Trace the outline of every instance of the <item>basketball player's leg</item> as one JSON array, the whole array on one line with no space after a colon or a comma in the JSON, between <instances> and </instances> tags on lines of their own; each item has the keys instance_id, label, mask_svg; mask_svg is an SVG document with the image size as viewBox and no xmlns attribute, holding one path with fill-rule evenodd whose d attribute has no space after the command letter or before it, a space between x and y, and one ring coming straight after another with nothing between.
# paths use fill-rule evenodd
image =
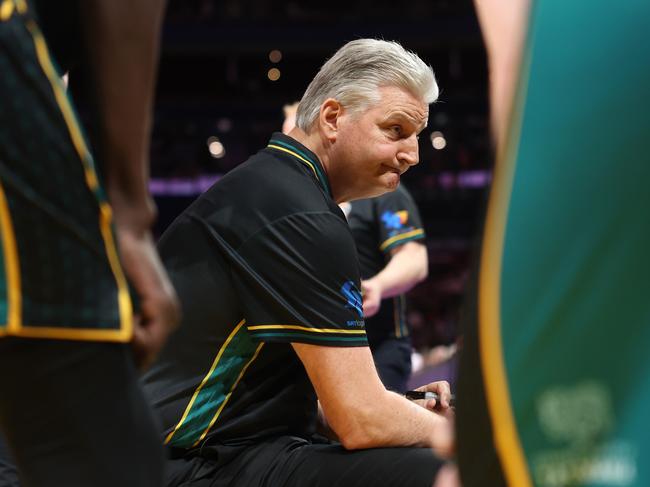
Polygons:
<instances>
[{"instance_id":1,"label":"basketball player's leg","mask_svg":"<svg viewBox=\"0 0 650 487\"><path fill-rule=\"evenodd\" d=\"M59 340L36 340L9 337L0 340L0 414L0 424L10 444L22 479L31 487L52 486L115 486L152 487L160 485L162 480L163 458L159 434L139 386L129 345Z\"/></svg>"}]
</instances>

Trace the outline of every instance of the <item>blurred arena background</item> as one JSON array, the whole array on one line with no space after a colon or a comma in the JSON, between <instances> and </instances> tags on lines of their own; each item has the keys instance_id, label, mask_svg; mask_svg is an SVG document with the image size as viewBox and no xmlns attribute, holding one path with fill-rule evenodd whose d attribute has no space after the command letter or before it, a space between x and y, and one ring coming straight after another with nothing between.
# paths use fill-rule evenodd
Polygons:
<instances>
[{"instance_id":1,"label":"blurred arena background","mask_svg":"<svg viewBox=\"0 0 650 487\"><path fill-rule=\"evenodd\" d=\"M433 348L457 342L459 315L471 259L484 209L492 164L488 126L487 78L485 52L472 1L418 0L395 2L370 0L321 2L254 0L170 0L164 25L151 156L151 187L160 211L155 231L158 236L184 208L217 179L265 145L271 132L281 130L284 105L298 100L323 61L347 41L364 36L395 40L417 53L432 66L442 91L438 102L431 107L428 126L420 137L420 163L402 178L420 208L426 232L429 257L429 278L409 293L409 314L414 346L430 364L445 360L448 351ZM82 118L89 108L83 104L83 73L70 88L79 101Z\"/></svg>"},{"instance_id":2,"label":"blurred arena background","mask_svg":"<svg viewBox=\"0 0 650 487\"><path fill-rule=\"evenodd\" d=\"M487 126L487 82L485 53L472 2L447 0L320 2L254 0L171 0L168 5L164 33L152 151L152 189L159 207L158 233L203 189L266 144L269 134L281 128L284 105L298 99L322 62L345 42L362 36L396 40L416 52L434 68L441 90L440 101L431 108L428 127L420 137L420 163L402 178L419 205L426 231L430 266L428 279L409 294L409 315L415 347L433 363L445 358L439 351L427 357L427 351L439 345L450 345L457 339L459 312L492 165Z\"/></svg>"}]
</instances>

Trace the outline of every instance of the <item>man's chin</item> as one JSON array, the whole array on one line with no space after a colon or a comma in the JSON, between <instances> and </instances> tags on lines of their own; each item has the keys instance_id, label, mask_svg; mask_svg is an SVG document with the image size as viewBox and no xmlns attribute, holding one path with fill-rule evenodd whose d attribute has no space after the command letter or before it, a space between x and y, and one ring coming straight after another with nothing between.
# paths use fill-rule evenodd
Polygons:
<instances>
[{"instance_id":1,"label":"man's chin","mask_svg":"<svg viewBox=\"0 0 650 487\"><path fill-rule=\"evenodd\" d=\"M396 190L399 185L400 181L400 175L394 172L390 172L385 175L382 182L386 183L385 184L386 188L384 192L388 192Z\"/></svg>"},{"instance_id":2,"label":"man's chin","mask_svg":"<svg viewBox=\"0 0 650 487\"><path fill-rule=\"evenodd\" d=\"M371 193L364 198L377 197L389 192L395 191L399 185L400 181L399 177L391 178L382 180L382 185L372 188Z\"/></svg>"},{"instance_id":3,"label":"man's chin","mask_svg":"<svg viewBox=\"0 0 650 487\"><path fill-rule=\"evenodd\" d=\"M361 191L357 191L355 195L351 196L346 200L351 201L377 197L389 192L395 191L399 185L400 180L399 175L392 173L385 175L379 180L377 184L372 187L368 187Z\"/></svg>"},{"instance_id":4,"label":"man's chin","mask_svg":"<svg viewBox=\"0 0 650 487\"><path fill-rule=\"evenodd\" d=\"M398 175L394 173L390 175L394 177L389 178L387 183L388 191L395 191L399 185L399 177Z\"/></svg>"}]
</instances>

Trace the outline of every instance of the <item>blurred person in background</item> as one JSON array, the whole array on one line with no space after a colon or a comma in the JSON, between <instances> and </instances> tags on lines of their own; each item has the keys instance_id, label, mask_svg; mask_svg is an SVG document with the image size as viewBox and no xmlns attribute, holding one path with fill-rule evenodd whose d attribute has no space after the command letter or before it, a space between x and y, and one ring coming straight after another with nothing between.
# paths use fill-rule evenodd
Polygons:
<instances>
[{"instance_id":1,"label":"blurred person in background","mask_svg":"<svg viewBox=\"0 0 650 487\"><path fill-rule=\"evenodd\" d=\"M428 262L427 249L424 242L425 234L417 206L405 187L401 184L395 191L375 198L346 202L341 205L346 216L355 241L360 268L364 316L369 345L380 377L387 388L397 392L405 392L411 372L411 362L412 348L406 316L406 293L418 283L425 279L428 273Z\"/></svg>"},{"instance_id":2,"label":"blurred person in background","mask_svg":"<svg viewBox=\"0 0 650 487\"><path fill-rule=\"evenodd\" d=\"M646 374L650 363L650 303L646 294L650 286L650 220L646 212L650 205L650 116L650 66L647 49L647 33L650 5L646 0L623 0L615 4L602 0L588 2L476 0L476 4L489 57L492 126L497 150L497 163L484 234L475 310L465 329L458 390L458 456L464 487L607 486L645 487L650 484L648 409L650 405L650 383Z\"/></svg>"},{"instance_id":3,"label":"blurred person in background","mask_svg":"<svg viewBox=\"0 0 650 487\"><path fill-rule=\"evenodd\" d=\"M156 252L149 229L156 213L147 189L149 133L163 2L84 1L74 7L81 21L82 47L92 80L91 89L98 114L98 159L94 160L60 76L68 67L52 57L34 3L23 0L0 0L0 89L4 95L0 115L0 232L2 239L0 262L0 426L25 486L158 486L162 476L163 457L154 422L139 385L137 367L150 364L179 317L176 296ZM18 484L10 459L0 458L0 477L6 486Z\"/></svg>"}]
</instances>

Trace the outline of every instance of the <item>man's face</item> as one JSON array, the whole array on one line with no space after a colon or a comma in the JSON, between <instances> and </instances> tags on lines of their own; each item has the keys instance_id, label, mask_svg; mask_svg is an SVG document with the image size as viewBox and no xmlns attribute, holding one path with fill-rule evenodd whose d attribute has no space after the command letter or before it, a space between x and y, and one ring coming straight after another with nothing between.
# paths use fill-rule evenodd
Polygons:
<instances>
[{"instance_id":1,"label":"man's face","mask_svg":"<svg viewBox=\"0 0 650 487\"><path fill-rule=\"evenodd\" d=\"M396 189L399 183L400 177L409 167L418 163L419 157L417 136L425 128L428 117L428 105L403 89L393 86L380 88L380 102L359 113L343 115L340 120L338 133L332 156L333 186L335 193L347 196L342 199L355 199L376 196Z\"/></svg>"}]
</instances>

